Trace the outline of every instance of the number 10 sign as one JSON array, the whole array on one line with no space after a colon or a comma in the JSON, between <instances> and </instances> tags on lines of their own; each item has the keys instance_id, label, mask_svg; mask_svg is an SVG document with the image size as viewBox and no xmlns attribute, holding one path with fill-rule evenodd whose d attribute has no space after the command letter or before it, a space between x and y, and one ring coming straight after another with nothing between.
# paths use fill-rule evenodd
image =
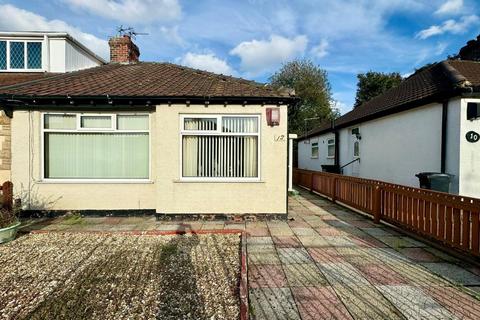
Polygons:
<instances>
[{"instance_id":1,"label":"number 10 sign","mask_svg":"<svg viewBox=\"0 0 480 320\"><path fill-rule=\"evenodd\" d=\"M467 141L471 143L475 143L479 141L480 139L480 134L474 131L470 131L466 133L466 137Z\"/></svg>"}]
</instances>

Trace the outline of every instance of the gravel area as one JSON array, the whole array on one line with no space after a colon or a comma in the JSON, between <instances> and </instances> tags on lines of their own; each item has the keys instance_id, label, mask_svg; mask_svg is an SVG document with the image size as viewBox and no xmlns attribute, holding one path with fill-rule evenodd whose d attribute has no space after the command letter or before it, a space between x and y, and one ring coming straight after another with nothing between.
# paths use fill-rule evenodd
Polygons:
<instances>
[{"instance_id":1,"label":"gravel area","mask_svg":"<svg viewBox=\"0 0 480 320\"><path fill-rule=\"evenodd\" d=\"M0 319L239 319L239 301L238 286L240 271L240 235L189 235L161 236L106 234L47 233L27 235L0 247Z\"/></svg>"}]
</instances>

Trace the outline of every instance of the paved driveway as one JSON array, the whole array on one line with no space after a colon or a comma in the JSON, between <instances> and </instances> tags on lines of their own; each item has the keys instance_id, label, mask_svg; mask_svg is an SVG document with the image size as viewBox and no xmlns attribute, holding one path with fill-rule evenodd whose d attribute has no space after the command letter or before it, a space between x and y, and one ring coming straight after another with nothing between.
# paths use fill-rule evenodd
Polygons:
<instances>
[{"instance_id":1,"label":"paved driveway","mask_svg":"<svg viewBox=\"0 0 480 320\"><path fill-rule=\"evenodd\" d=\"M181 223L156 221L152 218L84 218L79 222L69 222L60 218L31 225L30 229L75 231L184 230L241 229L247 231L248 273L251 317L255 319L474 319L480 319L480 301L474 296L480 290L480 268L468 264L382 225L374 225L369 219L334 204L318 196L303 192L289 199L290 221L279 221L236 223L216 221L209 222L187 221Z\"/></svg>"}]
</instances>

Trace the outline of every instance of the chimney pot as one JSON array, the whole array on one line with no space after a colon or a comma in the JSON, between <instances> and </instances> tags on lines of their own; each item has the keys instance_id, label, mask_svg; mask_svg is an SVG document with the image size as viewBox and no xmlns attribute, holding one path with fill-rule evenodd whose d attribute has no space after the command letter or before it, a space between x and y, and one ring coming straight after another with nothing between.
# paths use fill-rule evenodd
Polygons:
<instances>
[{"instance_id":1,"label":"chimney pot","mask_svg":"<svg viewBox=\"0 0 480 320\"><path fill-rule=\"evenodd\" d=\"M129 35L122 35L124 36L114 37L110 38L109 42L110 50L110 63L122 63L126 64L131 63L135 63L139 61L140 52L138 47L134 43Z\"/></svg>"}]
</instances>

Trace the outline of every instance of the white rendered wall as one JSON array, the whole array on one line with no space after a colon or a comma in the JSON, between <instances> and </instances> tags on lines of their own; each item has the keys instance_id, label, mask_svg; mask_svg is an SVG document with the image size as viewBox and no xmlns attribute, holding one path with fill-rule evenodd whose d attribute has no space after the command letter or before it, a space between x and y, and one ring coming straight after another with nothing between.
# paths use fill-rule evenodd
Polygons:
<instances>
[{"instance_id":1,"label":"white rendered wall","mask_svg":"<svg viewBox=\"0 0 480 320\"><path fill-rule=\"evenodd\" d=\"M462 99L461 103L460 122L460 162L459 175L460 179L459 192L462 195L480 198L480 141L475 143L471 143L466 140L466 133L470 131L474 131L480 134L480 119L470 121L466 119L467 105L468 102L473 102L480 103L480 99Z\"/></svg>"},{"instance_id":2,"label":"white rendered wall","mask_svg":"<svg viewBox=\"0 0 480 320\"><path fill-rule=\"evenodd\" d=\"M461 98L450 100L448 105L447 124L446 154L446 172L453 175L451 183L451 187L450 192L457 194L459 193L459 175L460 141L460 128Z\"/></svg>"},{"instance_id":3,"label":"white rendered wall","mask_svg":"<svg viewBox=\"0 0 480 320\"><path fill-rule=\"evenodd\" d=\"M351 165L344 169L344 175L355 175L356 170L359 177L376 179L399 184L418 187L418 180L414 174L430 171L440 172L441 166L441 138L442 104L431 104L429 105L366 122L352 127L340 130L340 166L353 160L353 144L354 138L351 134L351 129L358 127L361 135L360 146L360 162L355 163L356 168Z\"/></svg>"},{"instance_id":4,"label":"white rendered wall","mask_svg":"<svg viewBox=\"0 0 480 320\"><path fill-rule=\"evenodd\" d=\"M313 137L312 138L301 141L298 142L298 167L301 169L305 169L318 171L322 171L321 165L333 165L335 161L333 157L328 157L328 145L327 141L330 139L334 139L335 137L333 133L327 133L322 135ZM311 147L313 142L318 142L319 150L319 154L318 158L311 158Z\"/></svg>"},{"instance_id":5,"label":"white rendered wall","mask_svg":"<svg viewBox=\"0 0 480 320\"><path fill-rule=\"evenodd\" d=\"M49 46L50 50L49 57L49 63L50 69L46 72L61 73L65 73L65 56L66 58L65 49L65 39L49 39Z\"/></svg>"}]
</instances>

